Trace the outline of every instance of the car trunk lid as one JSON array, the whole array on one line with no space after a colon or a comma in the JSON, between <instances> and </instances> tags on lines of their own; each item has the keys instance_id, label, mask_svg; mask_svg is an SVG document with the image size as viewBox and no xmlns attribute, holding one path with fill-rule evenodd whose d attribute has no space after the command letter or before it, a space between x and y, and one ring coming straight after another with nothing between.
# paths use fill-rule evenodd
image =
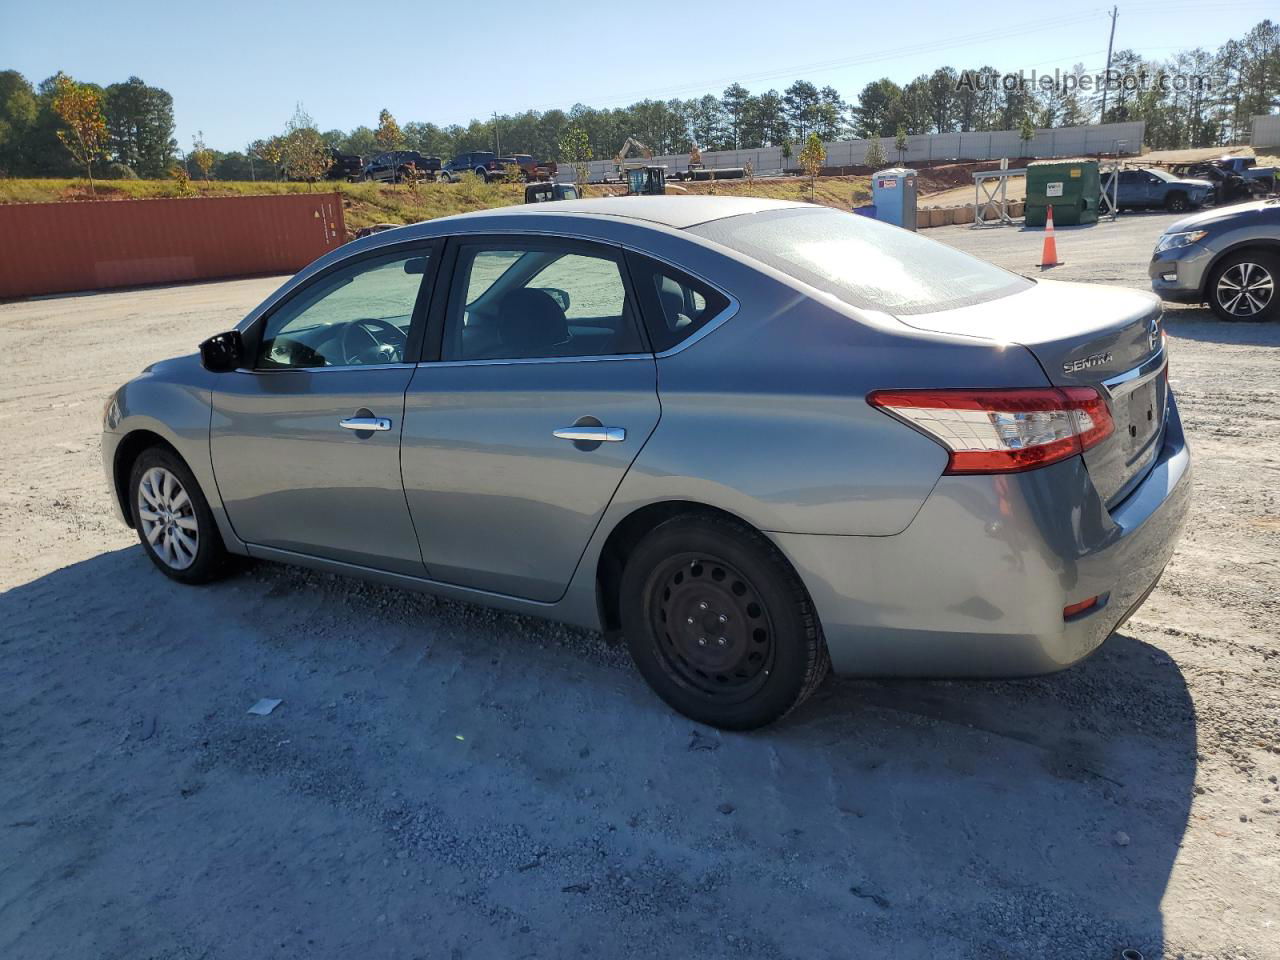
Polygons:
<instances>
[{"instance_id":1,"label":"car trunk lid","mask_svg":"<svg viewBox=\"0 0 1280 960\"><path fill-rule=\"evenodd\" d=\"M1160 302L1152 295L1135 291L1052 281L1038 281L1034 287L1010 296L952 310L900 316L902 323L921 329L1020 345L1031 351L1054 386L1091 386L1107 401L1116 429L1107 439L1082 454L1092 480L1108 507L1119 502L1140 482L1154 462L1163 433L1167 389ZM990 386L1028 386L1024 384L994 384Z\"/></svg>"}]
</instances>

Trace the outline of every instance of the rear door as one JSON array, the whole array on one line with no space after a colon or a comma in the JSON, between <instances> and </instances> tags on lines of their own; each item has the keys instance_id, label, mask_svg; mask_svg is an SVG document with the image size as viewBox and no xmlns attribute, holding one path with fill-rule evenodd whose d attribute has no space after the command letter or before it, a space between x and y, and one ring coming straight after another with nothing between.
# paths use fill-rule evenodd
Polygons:
<instances>
[{"instance_id":1,"label":"rear door","mask_svg":"<svg viewBox=\"0 0 1280 960\"><path fill-rule=\"evenodd\" d=\"M587 543L626 472L659 420L655 361L641 336L634 299L620 250L603 244L524 237L494 237L453 241L444 263L452 264L450 289L433 310L434 332L428 331L429 359L419 365L407 392L401 456L405 491L429 577L440 581L541 601L562 597Z\"/></svg>"}]
</instances>

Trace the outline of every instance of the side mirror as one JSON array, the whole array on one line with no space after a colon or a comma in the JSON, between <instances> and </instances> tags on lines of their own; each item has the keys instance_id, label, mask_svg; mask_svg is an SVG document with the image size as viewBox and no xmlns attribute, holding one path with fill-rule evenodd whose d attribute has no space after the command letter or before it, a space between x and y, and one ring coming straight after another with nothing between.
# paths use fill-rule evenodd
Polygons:
<instances>
[{"instance_id":1,"label":"side mirror","mask_svg":"<svg viewBox=\"0 0 1280 960\"><path fill-rule=\"evenodd\" d=\"M202 366L208 371L218 373L235 370L243 361L245 349L242 335L237 329L213 336L200 344L199 348Z\"/></svg>"}]
</instances>

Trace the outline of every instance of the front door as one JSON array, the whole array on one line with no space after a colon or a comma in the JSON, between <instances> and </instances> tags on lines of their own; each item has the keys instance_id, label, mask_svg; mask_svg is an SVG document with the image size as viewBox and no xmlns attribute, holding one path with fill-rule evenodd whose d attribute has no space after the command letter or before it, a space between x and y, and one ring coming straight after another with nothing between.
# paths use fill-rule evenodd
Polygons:
<instances>
[{"instance_id":1,"label":"front door","mask_svg":"<svg viewBox=\"0 0 1280 960\"><path fill-rule=\"evenodd\" d=\"M572 241L498 238L457 243L439 361L420 364L407 394L401 460L406 494L429 576L435 580L541 601L555 601L564 593L581 556L606 507L659 418L655 361L641 340L634 303L618 248Z\"/></svg>"},{"instance_id":2,"label":"front door","mask_svg":"<svg viewBox=\"0 0 1280 960\"><path fill-rule=\"evenodd\" d=\"M213 397L211 451L217 485L235 533L247 543L422 576L421 558L400 479L399 446L403 425L404 395L415 368L408 362L423 316L431 246L419 243L347 261L299 288L256 324L246 339L255 358L249 368L218 376Z\"/></svg>"}]
</instances>

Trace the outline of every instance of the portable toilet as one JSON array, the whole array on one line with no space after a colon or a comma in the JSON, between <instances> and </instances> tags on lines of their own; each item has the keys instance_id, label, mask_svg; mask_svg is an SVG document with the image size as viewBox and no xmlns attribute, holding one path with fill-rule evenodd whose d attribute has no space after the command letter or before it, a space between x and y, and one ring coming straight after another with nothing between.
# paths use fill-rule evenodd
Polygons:
<instances>
[{"instance_id":1,"label":"portable toilet","mask_svg":"<svg viewBox=\"0 0 1280 960\"><path fill-rule=\"evenodd\" d=\"M876 219L915 231L917 224L916 197L917 172L906 168L890 168L872 173L872 202L874 206Z\"/></svg>"},{"instance_id":2,"label":"portable toilet","mask_svg":"<svg viewBox=\"0 0 1280 960\"><path fill-rule=\"evenodd\" d=\"M1089 224L1098 222L1101 190L1098 161L1089 159L1035 161L1028 164L1026 178L1025 226L1042 228L1046 222L1048 206L1053 206L1055 226Z\"/></svg>"}]
</instances>

